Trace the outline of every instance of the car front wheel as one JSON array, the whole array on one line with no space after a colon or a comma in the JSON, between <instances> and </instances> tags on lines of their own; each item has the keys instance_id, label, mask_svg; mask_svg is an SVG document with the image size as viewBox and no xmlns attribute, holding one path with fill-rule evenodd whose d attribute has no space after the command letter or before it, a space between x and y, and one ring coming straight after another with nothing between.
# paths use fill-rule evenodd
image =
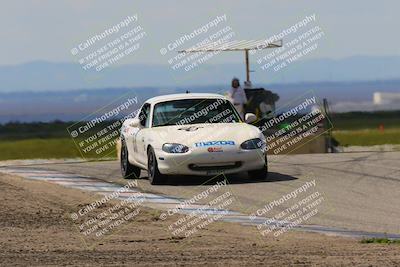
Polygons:
<instances>
[{"instance_id":1,"label":"car front wheel","mask_svg":"<svg viewBox=\"0 0 400 267\"><path fill-rule=\"evenodd\" d=\"M152 185L162 184L164 181L164 175L162 175L159 171L156 156L153 148L151 146L148 150L148 174L149 180Z\"/></svg>"},{"instance_id":2,"label":"car front wheel","mask_svg":"<svg viewBox=\"0 0 400 267\"><path fill-rule=\"evenodd\" d=\"M268 175L268 168L267 161L267 157L265 157L265 162L264 166L260 169L251 171L248 171L248 174L251 179L258 180L263 180L267 179Z\"/></svg>"},{"instance_id":3,"label":"car front wheel","mask_svg":"<svg viewBox=\"0 0 400 267\"><path fill-rule=\"evenodd\" d=\"M120 162L121 172L124 179L130 179L139 178L140 176L141 169L131 164L130 163L128 157L128 150L126 146L125 141L122 141L121 147Z\"/></svg>"}]
</instances>

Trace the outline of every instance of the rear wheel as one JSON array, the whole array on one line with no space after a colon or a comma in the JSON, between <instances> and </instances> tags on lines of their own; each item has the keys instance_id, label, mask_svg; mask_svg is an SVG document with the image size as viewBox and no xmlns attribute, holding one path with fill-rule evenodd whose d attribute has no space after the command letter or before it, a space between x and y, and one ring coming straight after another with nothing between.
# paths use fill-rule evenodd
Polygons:
<instances>
[{"instance_id":1,"label":"rear wheel","mask_svg":"<svg viewBox=\"0 0 400 267\"><path fill-rule=\"evenodd\" d=\"M154 151L152 147L151 146L148 150L148 174L149 180L152 185L162 184L164 181L165 177L159 171L156 156Z\"/></svg>"},{"instance_id":2,"label":"rear wheel","mask_svg":"<svg viewBox=\"0 0 400 267\"><path fill-rule=\"evenodd\" d=\"M139 178L140 176L141 169L131 164L130 163L128 157L128 150L126 146L125 141L122 141L121 148L120 162L121 172L124 179L132 179Z\"/></svg>"}]
</instances>

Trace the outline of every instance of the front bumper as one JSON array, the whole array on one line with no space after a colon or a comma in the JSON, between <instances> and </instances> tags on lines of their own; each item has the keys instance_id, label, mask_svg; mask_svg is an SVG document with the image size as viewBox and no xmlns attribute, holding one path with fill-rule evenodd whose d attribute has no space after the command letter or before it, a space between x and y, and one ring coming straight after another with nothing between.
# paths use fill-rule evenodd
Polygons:
<instances>
[{"instance_id":1,"label":"front bumper","mask_svg":"<svg viewBox=\"0 0 400 267\"><path fill-rule=\"evenodd\" d=\"M182 154L175 154L167 153L161 150L156 150L157 162L160 173L168 175L216 175L220 173L228 174L261 169L266 163L266 159L265 155L261 149L248 150L236 149L238 148L220 152L192 151Z\"/></svg>"}]
</instances>

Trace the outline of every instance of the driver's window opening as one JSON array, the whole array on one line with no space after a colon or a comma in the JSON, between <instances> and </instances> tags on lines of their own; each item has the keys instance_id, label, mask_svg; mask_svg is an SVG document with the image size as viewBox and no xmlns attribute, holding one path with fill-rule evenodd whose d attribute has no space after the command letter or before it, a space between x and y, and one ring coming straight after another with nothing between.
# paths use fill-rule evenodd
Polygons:
<instances>
[{"instance_id":1,"label":"driver's window opening","mask_svg":"<svg viewBox=\"0 0 400 267\"><path fill-rule=\"evenodd\" d=\"M140 122L140 123L143 127L148 128L150 125L150 115L149 117L150 109L150 104L145 104L142 108L140 112L139 118Z\"/></svg>"}]
</instances>

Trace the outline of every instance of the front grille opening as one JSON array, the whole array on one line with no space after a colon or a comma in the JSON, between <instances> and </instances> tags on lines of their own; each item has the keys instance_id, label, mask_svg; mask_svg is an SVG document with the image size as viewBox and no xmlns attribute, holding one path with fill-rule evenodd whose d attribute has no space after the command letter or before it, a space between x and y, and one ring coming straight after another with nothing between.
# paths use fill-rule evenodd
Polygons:
<instances>
[{"instance_id":1,"label":"front grille opening","mask_svg":"<svg viewBox=\"0 0 400 267\"><path fill-rule=\"evenodd\" d=\"M239 161L235 161L237 162L226 163L214 164L210 163L209 165L205 164L190 164L188 165L189 169L196 171L204 171L221 170L225 170L238 168L243 164Z\"/></svg>"}]
</instances>

